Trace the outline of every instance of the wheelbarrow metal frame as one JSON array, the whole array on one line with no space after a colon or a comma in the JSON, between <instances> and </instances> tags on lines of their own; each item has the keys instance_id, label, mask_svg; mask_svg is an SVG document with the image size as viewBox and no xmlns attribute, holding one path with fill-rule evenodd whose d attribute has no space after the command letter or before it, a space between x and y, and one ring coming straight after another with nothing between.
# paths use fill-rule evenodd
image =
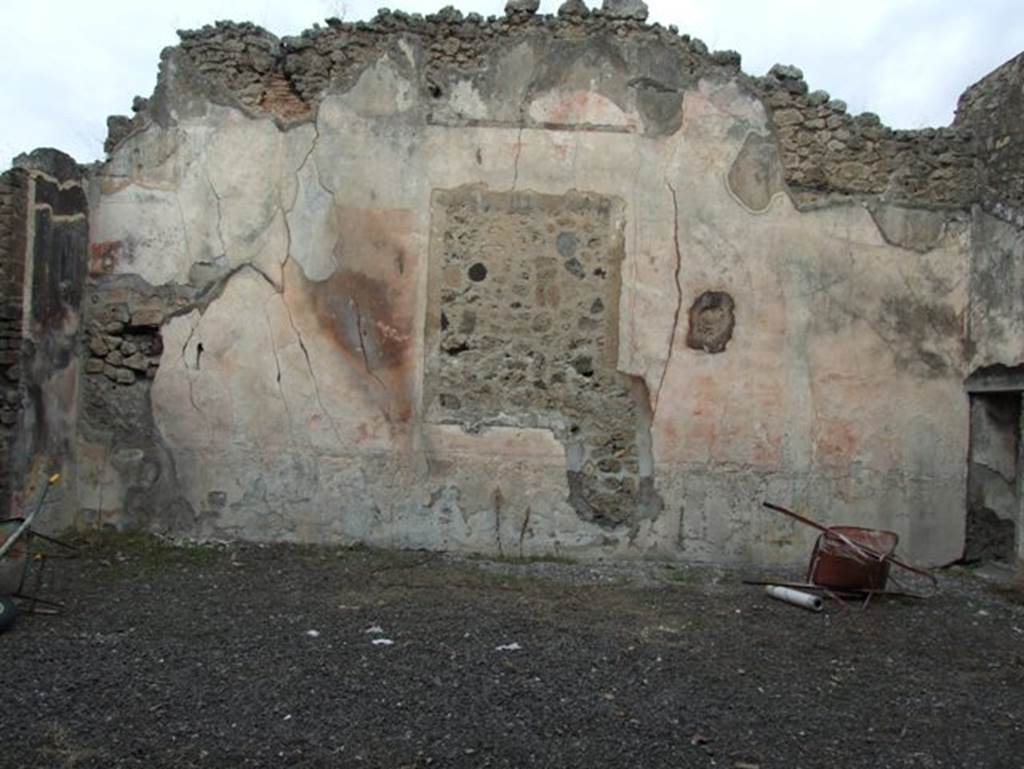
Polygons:
<instances>
[{"instance_id":1,"label":"wheelbarrow metal frame","mask_svg":"<svg viewBox=\"0 0 1024 769\"><path fill-rule=\"evenodd\" d=\"M69 557L77 548L57 538L42 534L32 528L32 524L43 508L49 487L57 483L61 477L58 473L49 477L41 488L37 499L27 516L0 519L0 530L5 526L13 526L13 532L6 536L0 545L0 577L7 577L10 581L6 584L0 584L0 593L27 602L27 607L20 607L24 612L54 614L63 608L62 604L42 598L39 594L41 587L47 559L51 557ZM35 539L60 547L69 554L64 556L49 555L34 548ZM33 561L38 564L34 571L34 590L30 593L25 590ZM1 573L3 569L7 570L6 574Z\"/></svg>"}]
</instances>

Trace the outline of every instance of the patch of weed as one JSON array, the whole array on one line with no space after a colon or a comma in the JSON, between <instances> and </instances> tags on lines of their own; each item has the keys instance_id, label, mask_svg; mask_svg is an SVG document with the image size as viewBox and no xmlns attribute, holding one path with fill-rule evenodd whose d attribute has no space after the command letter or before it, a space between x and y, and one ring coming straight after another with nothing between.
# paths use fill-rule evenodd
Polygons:
<instances>
[{"instance_id":1,"label":"patch of weed","mask_svg":"<svg viewBox=\"0 0 1024 769\"><path fill-rule=\"evenodd\" d=\"M579 564L577 560L569 556L552 554L547 554L528 556L483 554L479 553L472 553L465 556L465 560L517 565L526 565L544 563L549 563L570 566Z\"/></svg>"}]
</instances>

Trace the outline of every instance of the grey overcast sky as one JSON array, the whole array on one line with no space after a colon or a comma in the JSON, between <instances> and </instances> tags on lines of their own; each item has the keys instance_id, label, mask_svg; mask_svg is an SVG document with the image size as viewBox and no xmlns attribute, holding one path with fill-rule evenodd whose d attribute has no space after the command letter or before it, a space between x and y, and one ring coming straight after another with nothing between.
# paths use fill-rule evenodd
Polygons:
<instances>
[{"instance_id":1,"label":"grey overcast sky","mask_svg":"<svg viewBox=\"0 0 1024 769\"><path fill-rule=\"evenodd\" d=\"M801 66L812 89L823 89L848 103L851 112L876 111L889 126L911 128L950 123L958 96L967 86L1024 49L1024 5L1018 0L726 0L649 0L651 22L677 25L680 31L702 39L712 49L733 49L741 52L745 72L760 75L776 62ZM250 20L279 35L295 34L330 15L352 20L371 18L382 3L409 12L431 13L448 3L444 0L177 0L160 4L133 0L37 0L26 2L4 0L0 14L5 33L0 52L0 101L4 118L0 126L0 168L6 168L15 154L41 146L56 146L85 163L101 158L107 114L129 113L133 95L149 95L154 87L160 49L177 41L175 29L198 27L219 19ZM456 0L452 3L464 12L501 15L506 0ZM554 13L562 0L543 0L540 11Z\"/></svg>"}]
</instances>

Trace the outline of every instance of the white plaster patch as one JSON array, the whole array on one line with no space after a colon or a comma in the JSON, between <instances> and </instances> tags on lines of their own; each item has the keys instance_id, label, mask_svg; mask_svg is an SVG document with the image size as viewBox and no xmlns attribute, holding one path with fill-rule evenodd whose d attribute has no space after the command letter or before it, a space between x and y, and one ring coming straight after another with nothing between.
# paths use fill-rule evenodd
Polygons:
<instances>
[{"instance_id":1,"label":"white plaster patch","mask_svg":"<svg viewBox=\"0 0 1024 769\"><path fill-rule=\"evenodd\" d=\"M161 129L151 124L147 128L123 140L103 168L103 176L108 179L120 177L146 186L173 189L179 180L182 168L180 146L185 138L185 131L180 128Z\"/></svg>"},{"instance_id":2,"label":"white plaster patch","mask_svg":"<svg viewBox=\"0 0 1024 769\"><path fill-rule=\"evenodd\" d=\"M398 70L390 58L384 57L363 73L356 84L343 98L353 111L363 117L377 117L388 116L408 110L414 103L415 92L414 87Z\"/></svg>"},{"instance_id":3,"label":"white plaster patch","mask_svg":"<svg viewBox=\"0 0 1024 769\"><path fill-rule=\"evenodd\" d=\"M331 224L334 213L334 196L320 184L315 158L311 157L299 171L296 199L287 217L289 229L291 233L290 254L300 266L305 276L312 281L321 281L330 277L337 269L335 250L337 236Z\"/></svg>"},{"instance_id":4,"label":"white plaster patch","mask_svg":"<svg viewBox=\"0 0 1024 769\"><path fill-rule=\"evenodd\" d=\"M450 91L449 102L450 109L458 115L464 118L481 120L488 118L488 108L471 82L467 80L459 80Z\"/></svg>"},{"instance_id":5,"label":"white plaster patch","mask_svg":"<svg viewBox=\"0 0 1024 769\"><path fill-rule=\"evenodd\" d=\"M425 208L430 190L431 178L424 165L432 159L424 150L425 131L414 131L401 124L363 119L356 114L345 95L329 95L321 104L318 116L319 139L312 155L324 186L334 194L335 205L362 208L406 208L414 210ZM451 160L440 155L437 160Z\"/></svg>"},{"instance_id":6,"label":"white plaster patch","mask_svg":"<svg viewBox=\"0 0 1024 769\"><path fill-rule=\"evenodd\" d=\"M173 281L185 282L191 262L186 247L184 215L176 193L130 185L102 198L93 215L91 239L93 243L121 242L121 261L114 267L117 273L136 273L152 285L159 285Z\"/></svg>"},{"instance_id":7,"label":"white plaster patch","mask_svg":"<svg viewBox=\"0 0 1024 769\"><path fill-rule=\"evenodd\" d=\"M698 82L698 92L712 103L717 109L737 122L746 124L755 129L765 130L767 122L767 116L762 102L742 90L736 81L730 80L725 82L705 80Z\"/></svg>"},{"instance_id":8,"label":"white plaster patch","mask_svg":"<svg viewBox=\"0 0 1024 769\"><path fill-rule=\"evenodd\" d=\"M216 200L216 210L212 213L219 218L218 230L229 265L235 266L249 262L266 246L266 231L283 206L280 187L285 168L284 136L271 120L253 120L237 115L225 122L210 146L207 162L208 181Z\"/></svg>"},{"instance_id":9,"label":"white plaster patch","mask_svg":"<svg viewBox=\"0 0 1024 769\"><path fill-rule=\"evenodd\" d=\"M609 126L635 130L639 123L638 118L625 112L612 101L599 93L584 90L566 91L555 90L546 93L533 101L529 106L528 113L531 118L539 123L572 126Z\"/></svg>"}]
</instances>

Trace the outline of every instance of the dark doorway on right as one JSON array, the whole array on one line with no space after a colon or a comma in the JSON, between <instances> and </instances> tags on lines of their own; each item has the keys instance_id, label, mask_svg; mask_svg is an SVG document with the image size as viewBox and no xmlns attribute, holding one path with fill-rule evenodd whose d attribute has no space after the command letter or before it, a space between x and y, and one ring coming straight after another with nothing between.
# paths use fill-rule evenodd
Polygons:
<instances>
[{"instance_id":1,"label":"dark doorway on right","mask_svg":"<svg viewBox=\"0 0 1024 769\"><path fill-rule=\"evenodd\" d=\"M970 392L970 441L969 445L967 511L964 562L1000 561L1011 563L1015 560L1017 547L1017 527L1021 512L1021 397L1020 390Z\"/></svg>"}]
</instances>

